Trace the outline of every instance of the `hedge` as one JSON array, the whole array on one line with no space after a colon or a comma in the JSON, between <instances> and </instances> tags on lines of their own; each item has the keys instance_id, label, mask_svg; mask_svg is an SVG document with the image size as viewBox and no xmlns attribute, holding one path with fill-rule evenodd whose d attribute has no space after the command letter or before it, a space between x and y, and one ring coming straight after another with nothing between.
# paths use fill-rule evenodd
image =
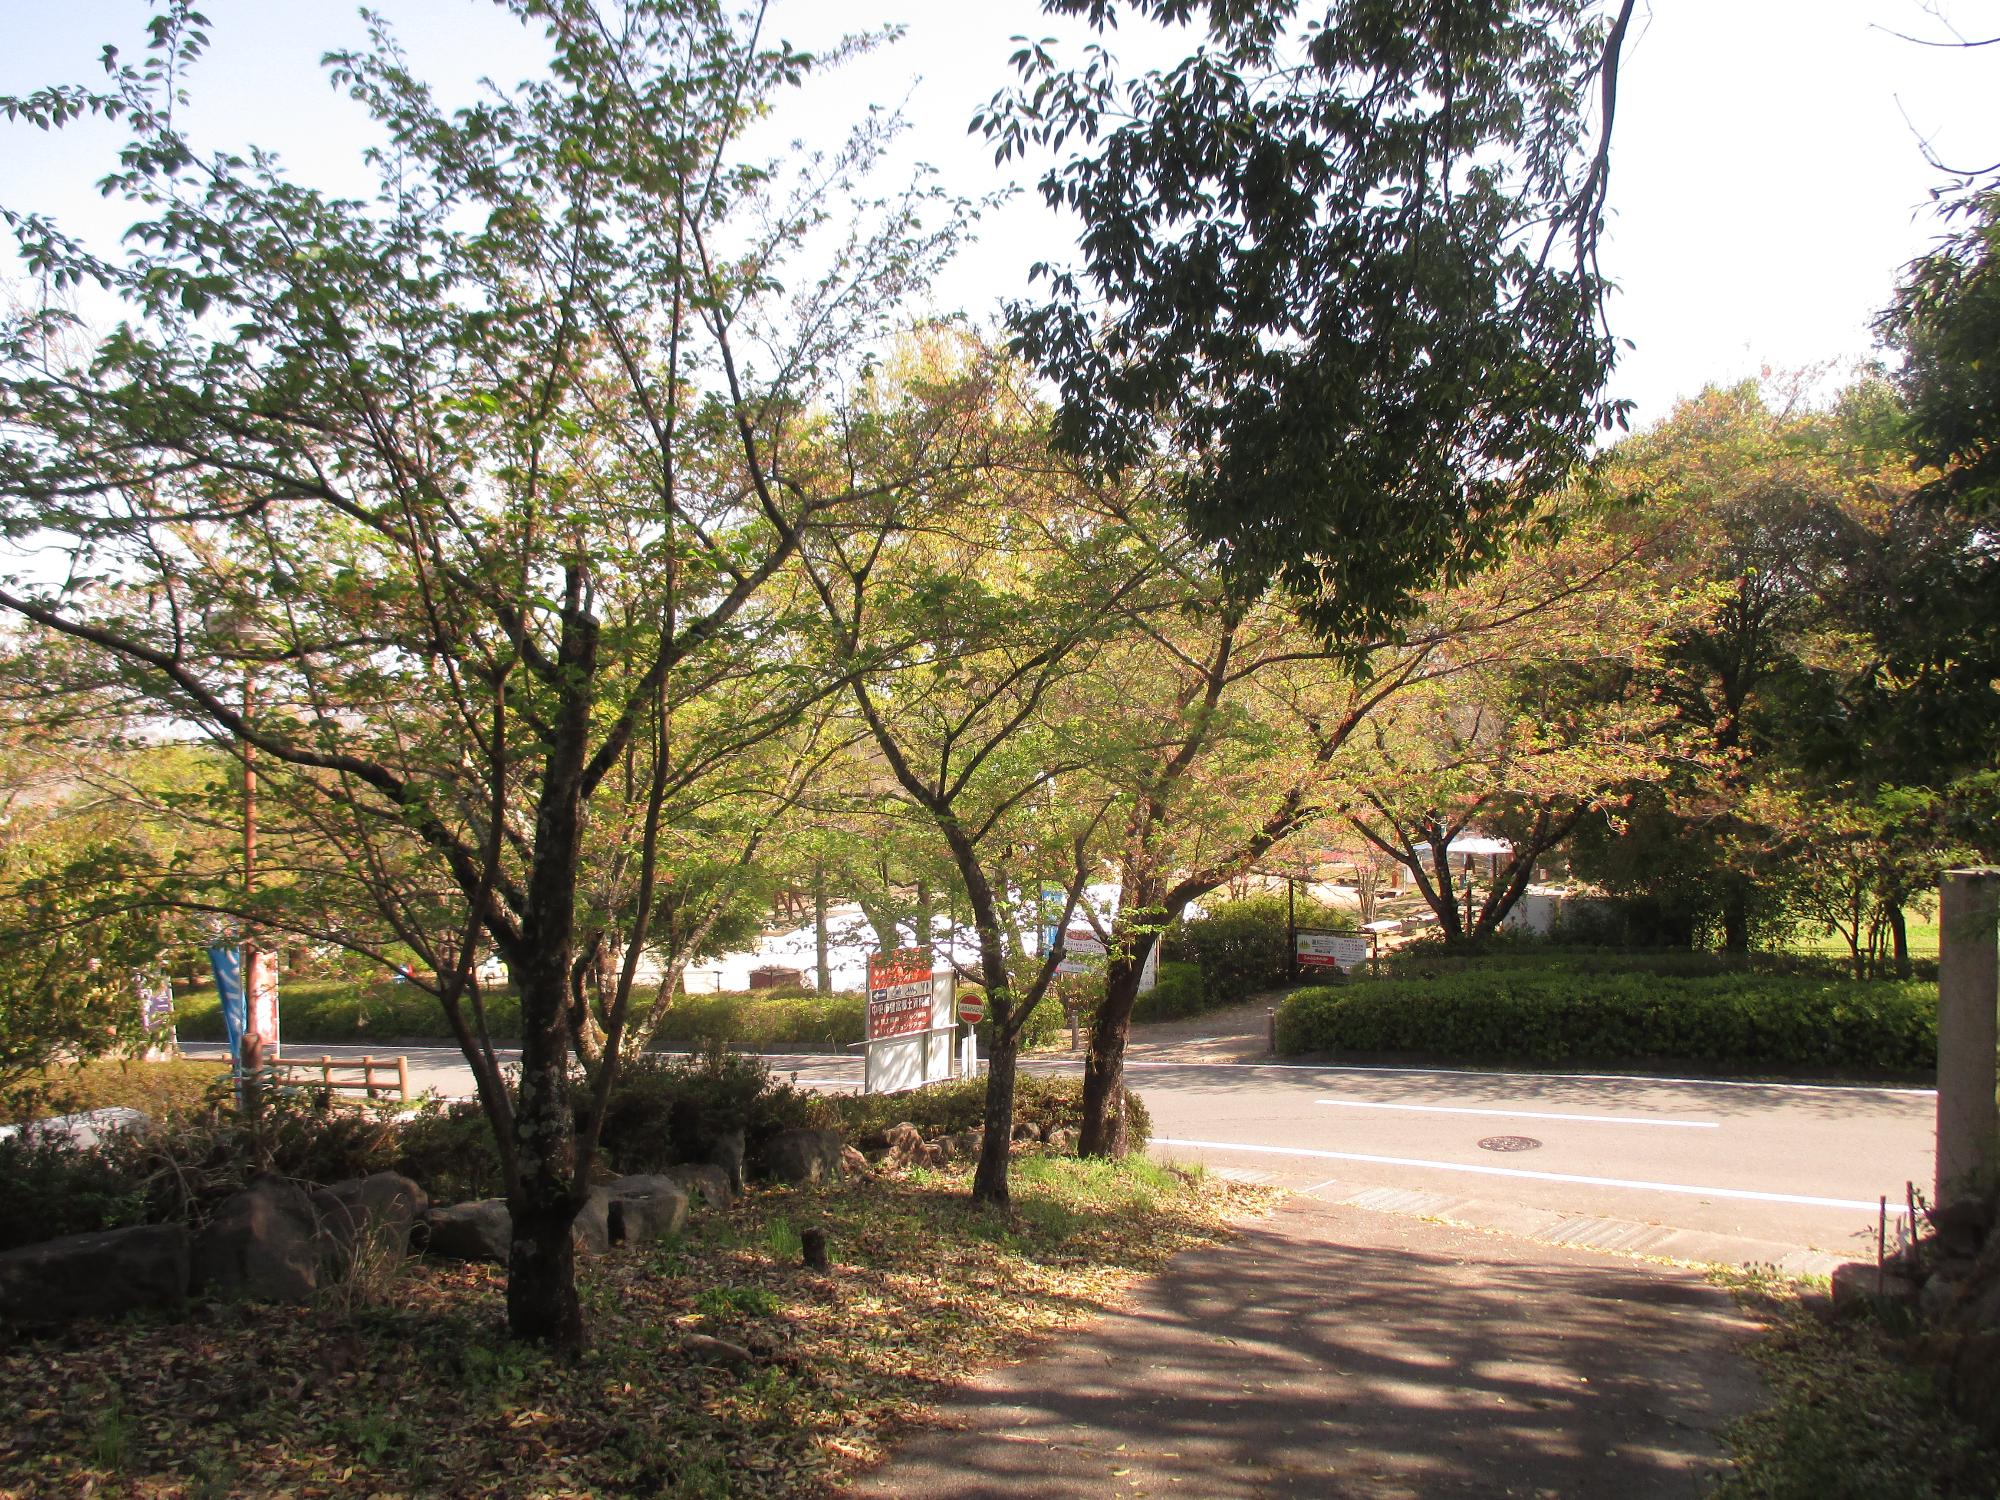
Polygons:
<instances>
[{"instance_id":1,"label":"hedge","mask_svg":"<svg viewBox=\"0 0 2000 1500\"><path fill-rule=\"evenodd\" d=\"M1443 1060L1551 1065L1671 1062L1733 1067L1807 1068L1905 1074L1934 1070L1936 1054L1936 988L1932 984L1739 974L1694 978L1641 973L1562 970L1544 966L1471 970L1425 979L1363 981L1297 991L1278 1008L1276 1046L1279 1053L1346 1052L1418 1054Z\"/></svg>"},{"instance_id":2,"label":"hedge","mask_svg":"<svg viewBox=\"0 0 2000 1500\"><path fill-rule=\"evenodd\" d=\"M1189 962L1163 962L1159 963L1155 989L1137 996L1131 1018L1134 1023L1147 1023L1171 1020L1198 1014L1213 1007L1207 994L1200 965Z\"/></svg>"},{"instance_id":3,"label":"hedge","mask_svg":"<svg viewBox=\"0 0 2000 1500\"><path fill-rule=\"evenodd\" d=\"M865 1000L856 994L817 995L707 994L678 996L655 1037L654 1046L683 1051L721 1042L746 1051L780 1048L785 1045L842 1046L862 1040L865 1029ZM420 988L387 980L362 984L343 981L281 981L283 1040L292 1047L342 1043L453 1042L438 1001ZM210 989L178 1002L176 1022L183 1041L223 1041L224 1035L217 998ZM489 990L485 998L492 1037L507 1044L519 1038L519 1001L510 989ZM634 1011L641 1011L649 995L634 996Z\"/></svg>"},{"instance_id":4,"label":"hedge","mask_svg":"<svg viewBox=\"0 0 2000 1500\"><path fill-rule=\"evenodd\" d=\"M1283 895L1266 894L1215 904L1200 917L1184 920L1166 933L1163 959L1195 963L1201 971L1207 1004L1219 1007L1238 1003L1258 993L1287 986L1292 980L1293 953L1290 945L1287 900ZM1357 919L1349 912L1305 898L1296 903L1297 927L1353 931Z\"/></svg>"}]
</instances>

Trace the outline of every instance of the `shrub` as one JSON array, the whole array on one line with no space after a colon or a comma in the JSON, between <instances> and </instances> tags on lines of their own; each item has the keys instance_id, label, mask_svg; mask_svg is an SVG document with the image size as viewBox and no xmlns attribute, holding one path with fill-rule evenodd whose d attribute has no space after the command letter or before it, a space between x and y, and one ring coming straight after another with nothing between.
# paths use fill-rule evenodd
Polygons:
<instances>
[{"instance_id":1,"label":"shrub","mask_svg":"<svg viewBox=\"0 0 2000 1500\"><path fill-rule=\"evenodd\" d=\"M506 1190L501 1162L484 1110L477 1102L446 1102L430 1099L403 1123L397 1144L395 1169L419 1183L436 1202L453 1203L499 1196Z\"/></svg>"},{"instance_id":2,"label":"shrub","mask_svg":"<svg viewBox=\"0 0 2000 1500\"><path fill-rule=\"evenodd\" d=\"M1298 991L1277 1012L1277 1050L1282 1053L1337 1051L1418 1053L1451 1060L1544 1064L1677 1062L1737 1067L1815 1068L1842 1071L1913 1073L1935 1068L1936 987L1915 982L1861 982L1750 974L1689 977L1618 971L1558 970L1545 966L1485 967L1426 979L1391 980Z\"/></svg>"},{"instance_id":3,"label":"shrub","mask_svg":"<svg viewBox=\"0 0 2000 1500\"><path fill-rule=\"evenodd\" d=\"M1291 984L1293 955L1288 942L1287 899L1284 895L1264 894L1214 905L1203 916L1183 921L1167 932L1162 959L1198 964L1208 1002L1216 1006L1235 1004L1261 992ZM1351 913L1303 898L1296 903L1296 926L1353 931L1356 921Z\"/></svg>"},{"instance_id":4,"label":"shrub","mask_svg":"<svg viewBox=\"0 0 2000 1500\"><path fill-rule=\"evenodd\" d=\"M64 1235L90 1232L147 1222L147 1194L120 1159L107 1152L79 1147L64 1135L28 1131L0 1141L0 1251Z\"/></svg>"},{"instance_id":5,"label":"shrub","mask_svg":"<svg viewBox=\"0 0 2000 1500\"><path fill-rule=\"evenodd\" d=\"M986 1083L983 1079L963 1079L902 1093L866 1095L824 1095L813 1101L832 1124L863 1144L879 1144L889 1127L907 1121L928 1139L983 1127ZM1033 1125L1037 1131L1080 1128L1082 1113L1082 1079L1076 1076L1021 1073L1016 1079L1014 1121ZM1124 1092L1131 1149L1141 1150L1150 1135L1151 1118L1140 1096L1129 1089Z\"/></svg>"},{"instance_id":6,"label":"shrub","mask_svg":"<svg viewBox=\"0 0 2000 1500\"><path fill-rule=\"evenodd\" d=\"M416 985L379 974L369 981L280 979L283 1036L287 1046L345 1043L386 1043L400 1040L452 1042L452 1037L437 999ZM176 1024L181 1040L218 1042L226 1039L218 1001L212 988L176 1000ZM509 987L493 986L482 992L490 1030L495 1041L511 1041L519 1038L519 999Z\"/></svg>"},{"instance_id":7,"label":"shrub","mask_svg":"<svg viewBox=\"0 0 2000 1500\"><path fill-rule=\"evenodd\" d=\"M1165 1021L1197 1014L1212 1007L1203 982L1202 970L1196 962L1162 962L1158 966L1157 982L1154 989L1138 996L1133 1007L1132 1020L1136 1023Z\"/></svg>"},{"instance_id":8,"label":"shrub","mask_svg":"<svg viewBox=\"0 0 2000 1500\"><path fill-rule=\"evenodd\" d=\"M711 1160L720 1137L740 1131L751 1154L778 1131L806 1126L815 1119L811 1096L787 1082L775 1080L763 1059L717 1046L687 1057L646 1056L624 1064L607 1110L599 1146L609 1164L621 1173L651 1170L672 1163Z\"/></svg>"}]
</instances>

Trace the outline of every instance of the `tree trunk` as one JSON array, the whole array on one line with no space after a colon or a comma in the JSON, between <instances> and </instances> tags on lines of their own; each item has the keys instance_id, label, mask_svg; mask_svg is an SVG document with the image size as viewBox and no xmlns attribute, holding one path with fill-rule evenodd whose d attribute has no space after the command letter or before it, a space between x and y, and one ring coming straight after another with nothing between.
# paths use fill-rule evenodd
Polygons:
<instances>
[{"instance_id":1,"label":"tree trunk","mask_svg":"<svg viewBox=\"0 0 2000 1500\"><path fill-rule=\"evenodd\" d=\"M507 1295L509 1332L517 1338L545 1343L564 1355L575 1356L583 1349L582 1317L575 1287L571 1228L582 1201L577 1188L575 1122L569 1095L565 1009L568 965L557 955L542 954L539 962L523 966L521 1075L514 1124L519 1176L508 1196L513 1226Z\"/></svg>"},{"instance_id":2,"label":"tree trunk","mask_svg":"<svg viewBox=\"0 0 2000 1500\"><path fill-rule=\"evenodd\" d=\"M1747 906L1747 894L1741 886L1732 882L1726 890L1723 909L1724 952L1736 955L1747 955L1749 951L1749 926Z\"/></svg>"},{"instance_id":3,"label":"tree trunk","mask_svg":"<svg viewBox=\"0 0 2000 1500\"><path fill-rule=\"evenodd\" d=\"M1105 995L1093 1021L1085 1065L1082 1100L1082 1117L1078 1148L1078 1156L1120 1159L1129 1151L1123 1084L1123 1070L1131 1016L1148 953L1158 940L1156 934L1139 938L1133 954L1113 960L1107 968Z\"/></svg>"},{"instance_id":4,"label":"tree trunk","mask_svg":"<svg viewBox=\"0 0 2000 1500\"><path fill-rule=\"evenodd\" d=\"M1887 905L1886 916L1891 936L1894 968L1898 978L1907 979L1912 976L1913 969L1909 946L1906 916L1900 904L1892 902Z\"/></svg>"},{"instance_id":5,"label":"tree trunk","mask_svg":"<svg viewBox=\"0 0 2000 1500\"><path fill-rule=\"evenodd\" d=\"M580 1304L575 1285L572 1228L578 1206L566 1198L550 1206L540 1206L525 1193L509 1200L513 1226L506 1295L509 1330L514 1337L544 1343L571 1357L583 1350L583 1329Z\"/></svg>"},{"instance_id":6,"label":"tree trunk","mask_svg":"<svg viewBox=\"0 0 2000 1500\"><path fill-rule=\"evenodd\" d=\"M933 942L933 901L929 881L920 877L916 882L915 893L916 906L915 929L917 946L928 949Z\"/></svg>"},{"instance_id":7,"label":"tree trunk","mask_svg":"<svg viewBox=\"0 0 2000 1500\"><path fill-rule=\"evenodd\" d=\"M972 1201L1005 1206L1009 1201L1008 1169L1010 1160L1018 1042L1018 1032L1008 1024L1005 991L989 991L988 1002L994 1019L987 1069L983 1143L972 1186Z\"/></svg>"},{"instance_id":8,"label":"tree trunk","mask_svg":"<svg viewBox=\"0 0 2000 1500\"><path fill-rule=\"evenodd\" d=\"M824 871L816 868L814 873L812 897L816 952L816 990L822 996L831 994L833 987L830 960L830 938L828 928L828 905Z\"/></svg>"}]
</instances>

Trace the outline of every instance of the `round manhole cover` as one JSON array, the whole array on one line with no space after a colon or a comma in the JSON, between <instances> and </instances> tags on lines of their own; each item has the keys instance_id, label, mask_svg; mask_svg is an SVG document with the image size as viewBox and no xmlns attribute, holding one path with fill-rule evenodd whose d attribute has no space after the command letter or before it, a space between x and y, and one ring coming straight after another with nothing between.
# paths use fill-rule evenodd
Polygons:
<instances>
[{"instance_id":1,"label":"round manhole cover","mask_svg":"<svg viewBox=\"0 0 2000 1500\"><path fill-rule=\"evenodd\" d=\"M1539 1139L1523 1136L1508 1135L1483 1138L1477 1143L1481 1149L1497 1152L1511 1152L1526 1151L1540 1148L1542 1143Z\"/></svg>"}]
</instances>

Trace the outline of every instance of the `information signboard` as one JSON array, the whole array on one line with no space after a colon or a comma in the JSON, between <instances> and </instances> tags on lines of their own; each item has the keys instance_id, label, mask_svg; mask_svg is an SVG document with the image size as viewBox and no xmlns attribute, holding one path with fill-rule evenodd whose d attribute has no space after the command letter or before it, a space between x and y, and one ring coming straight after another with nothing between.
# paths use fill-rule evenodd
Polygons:
<instances>
[{"instance_id":1,"label":"information signboard","mask_svg":"<svg viewBox=\"0 0 2000 1500\"><path fill-rule=\"evenodd\" d=\"M1296 932L1296 962L1301 969L1338 969L1342 971L1353 971L1368 963L1373 955L1373 936L1341 933L1324 930L1301 929Z\"/></svg>"},{"instance_id":2,"label":"information signboard","mask_svg":"<svg viewBox=\"0 0 2000 1500\"><path fill-rule=\"evenodd\" d=\"M922 1033L932 1028L934 979L928 949L910 948L870 955L868 972L867 1037L870 1042L885 1038Z\"/></svg>"},{"instance_id":3,"label":"information signboard","mask_svg":"<svg viewBox=\"0 0 2000 1500\"><path fill-rule=\"evenodd\" d=\"M1089 926L1072 924L1063 935L1064 957L1058 962L1057 973L1063 976L1102 972L1107 954L1106 945ZM1156 941L1149 951L1139 984L1138 993L1148 993L1156 986L1160 944ZM1051 947L1057 939L1057 929L1052 925L1044 930L1044 942Z\"/></svg>"}]
</instances>

